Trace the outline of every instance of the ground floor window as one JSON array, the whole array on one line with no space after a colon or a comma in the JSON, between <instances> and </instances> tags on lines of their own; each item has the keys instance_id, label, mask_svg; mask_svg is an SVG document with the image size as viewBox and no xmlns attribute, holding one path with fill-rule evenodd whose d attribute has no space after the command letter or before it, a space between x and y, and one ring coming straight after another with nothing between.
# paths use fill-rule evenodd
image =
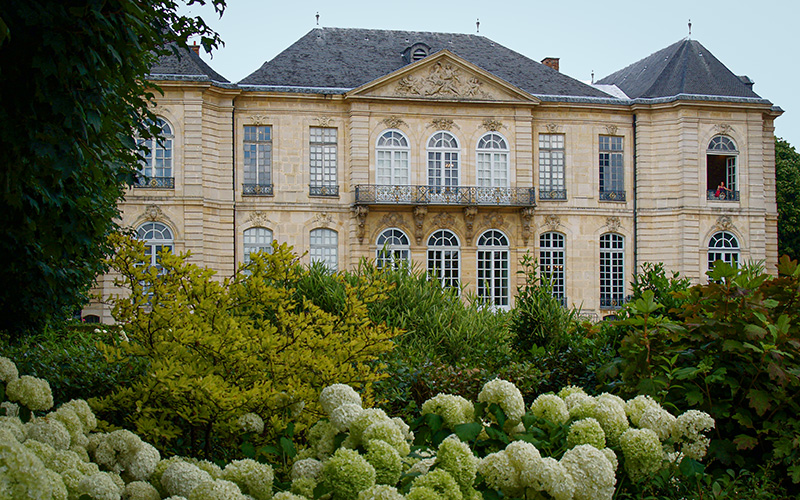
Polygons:
<instances>
[{"instance_id":1,"label":"ground floor window","mask_svg":"<svg viewBox=\"0 0 800 500\"><path fill-rule=\"evenodd\" d=\"M708 256L708 270L712 269L715 261L722 261L731 265L737 265L739 261L739 257L740 249L738 240L732 233L725 231L714 233L709 241Z\"/></svg>"},{"instance_id":2,"label":"ground floor window","mask_svg":"<svg viewBox=\"0 0 800 500\"><path fill-rule=\"evenodd\" d=\"M439 280L444 287L451 287L458 288L460 281L460 247L458 239L455 234L448 230L438 230L431 235L428 241L427 262L427 272L431 277Z\"/></svg>"},{"instance_id":3,"label":"ground floor window","mask_svg":"<svg viewBox=\"0 0 800 500\"><path fill-rule=\"evenodd\" d=\"M338 271L338 233L330 229L315 229L310 232L310 247L309 251L311 262L322 262L326 267L332 271Z\"/></svg>"},{"instance_id":4,"label":"ground floor window","mask_svg":"<svg viewBox=\"0 0 800 500\"><path fill-rule=\"evenodd\" d=\"M566 301L565 284L565 238L563 234L555 232L547 232L540 235L539 267L542 277L548 280L551 287L552 295L560 301L564 306Z\"/></svg>"},{"instance_id":5,"label":"ground floor window","mask_svg":"<svg viewBox=\"0 0 800 500\"><path fill-rule=\"evenodd\" d=\"M509 304L509 248L508 240L502 232L495 230L489 230L482 234L478 240L477 261L477 294L484 302L500 308L507 308Z\"/></svg>"},{"instance_id":6,"label":"ground floor window","mask_svg":"<svg viewBox=\"0 0 800 500\"><path fill-rule=\"evenodd\" d=\"M624 300L624 237L618 234L612 233L607 233L600 236L600 305L601 309L615 309L620 308Z\"/></svg>"}]
</instances>

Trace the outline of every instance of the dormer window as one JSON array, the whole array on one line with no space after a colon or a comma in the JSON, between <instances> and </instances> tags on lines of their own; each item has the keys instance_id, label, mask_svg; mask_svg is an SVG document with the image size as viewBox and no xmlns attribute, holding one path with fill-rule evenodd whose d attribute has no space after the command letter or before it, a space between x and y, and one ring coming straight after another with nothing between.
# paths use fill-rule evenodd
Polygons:
<instances>
[{"instance_id":1,"label":"dormer window","mask_svg":"<svg viewBox=\"0 0 800 500\"><path fill-rule=\"evenodd\" d=\"M403 53L403 57L406 63L410 63L418 61L426 57L430 54L430 46L422 42L418 42L405 49Z\"/></svg>"},{"instance_id":2,"label":"dormer window","mask_svg":"<svg viewBox=\"0 0 800 500\"><path fill-rule=\"evenodd\" d=\"M420 48L415 49L412 55L412 62L417 61L422 59L428 55L426 50L425 49L420 47Z\"/></svg>"}]
</instances>

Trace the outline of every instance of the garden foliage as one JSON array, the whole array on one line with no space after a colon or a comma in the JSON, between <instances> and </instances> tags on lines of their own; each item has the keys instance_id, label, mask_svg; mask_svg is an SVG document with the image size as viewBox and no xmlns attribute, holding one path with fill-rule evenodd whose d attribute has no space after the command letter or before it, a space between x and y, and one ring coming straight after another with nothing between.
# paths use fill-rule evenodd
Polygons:
<instances>
[{"instance_id":1,"label":"garden foliage","mask_svg":"<svg viewBox=\"0 0 800 500\"><path fill-rule=\"evenodd\" d=\"M127 341L104 347L108 360L119 363L141 362L145 370L109 396L91 401L97 415L116 424L128 426L162 450L172 449L198 456L209 456L216 444L228 442L238 431L238 419L246 414L256 414L267 424L263 436L253 435L255 444L272 438L293 420L300 430L318 417L317 397L320 389L334 382L345 382L363 389L369 399L372 384L381 378L375 359L392 348L393 330L368 319L368 302L385 299L386 285L379 281L342 285L343 299L337 311L326 311L298 292L296 286L307 274L286 245L274 245L272 253L254 254L250 264L231 279L217 280L212 272L187 263L187 257L163 253L159 266L146 266L142 245L122 237L116 239L118 251L111 265L120 273L119 284L130 292L114 299L113 314L123 328Z\"/></svg>"}]
</instances>

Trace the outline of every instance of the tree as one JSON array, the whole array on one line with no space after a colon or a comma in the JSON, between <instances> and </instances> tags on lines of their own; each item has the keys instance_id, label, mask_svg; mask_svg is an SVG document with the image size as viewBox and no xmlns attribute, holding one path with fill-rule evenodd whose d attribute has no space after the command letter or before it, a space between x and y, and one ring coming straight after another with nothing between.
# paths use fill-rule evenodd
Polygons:
<instances>
[{"instance_id":1,"label":"tree","mask_svg":"<svg viewBox=\"0 0 800 500\"><path fill-rule=\"evenodd\" d=\"M148 138L155 136L154 117L147 107L154 90L145 80L152 62L171 47L185 47L189 35L199 35L207 52L219 44L219 38L201 19L180 15L174 0L9 0L0 7L0 235L0 284L0 329L15 337L26 331L38 329L53 319L64 318L83 304L93 279L103 270L103 258L112 251L106 237L116 229L117 206L124 193L125 182L131 182L142 151L137 150L135 137ZM186 5L210 2L221 16L226 0L182 0Z\"/></svg>"},{"instance_id":2,"label":"tree","mask_svg":"<svg viewBox=\"0 0 800 500\"><path fill-rule=\"evenodd\" d=\"M775 141L776 167L776 197L779 216L778 221L778 246L780 255L788 255L793 259L800 259L800 154L787 141L776 137Z\"/></svg>"}]
</instances>

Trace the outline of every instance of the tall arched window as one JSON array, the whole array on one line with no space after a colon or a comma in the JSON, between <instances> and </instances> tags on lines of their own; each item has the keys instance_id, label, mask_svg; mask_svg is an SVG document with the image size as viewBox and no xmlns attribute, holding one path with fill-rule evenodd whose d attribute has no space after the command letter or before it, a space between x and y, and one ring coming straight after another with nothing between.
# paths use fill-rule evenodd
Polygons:
<instances>
[{"instance_id":1,"label":"tall arched window","mask_svg":"<svg viewBox=\"0 0 800 500\"><path fill-rule=\"evenodd\" d=\"M719 135L712 138L708 146L706 157L707 171L707 191L709 200L730 200L735 201L739 199L737 172L738 151L735 142L727 136Z\"/></svg>"},{"instance_id":2,"label":"tall arched window","mask_svg":"<svg viewBox=\"0 0 800 500\"><path fill-rule=\"evenodd\" d=\"M507 308L509 304L509 245L508 240L504 234L497 230L488 230L479 237L477 245L477 294L485 303L502 308Z\"/></svg>"},{"instance_id":3,"label":"tall arched window","mask_svg":"<svg viewBox=\"0 0 800 500\"><path fill-rule=\"evenodd\" d=\"M427 147L428 169L428 184L432 193L446 193L451 191L459 185L460 174L459 165L459 154L460 148L457 140L451 133L444 131L439 131L434 134L428 142Z\"/></svg>"},{"instance_id":4,"label":"tall arched window","mask_svg":"<svg viewBox=\"0 0 800 500\"><path fill-rule=\"evenodd\" d=\"M550 281L552 295L560 301L562 305L566 305L565 282L565 238L563 234L556 232L547 232L540 235L539 265L542 276Z\"/></svg>"},{"instance_id":5,"label":"tall arched window","mask_svg":"<svg viewBox=\"0 0 800 500\"><path fill-rule=\"evenodd\" d=\"M479 187L508 187L509 148L507 142L503 136L496 132L489 132L480 138L477 148L477 179Z\"/></svg>"},{"instance_id":6,"label":"tall arched window","mask_svg":"<svg viewBox=\"0 0 800 500\"><path fill-rule=\"evenodd\" d=\"M625 271L624 260L624 237L614 233L607 233L600 236L600 309L619 309L624 301L624 275Z\"/></svg>"},{"instance_id":7,"label":"tall arched window","mask_svg":"<svg viewBox=\"0 0 800 500\"><path fill-rule=\"evenodd\" d=\"M713 269L713 264L717 261L722 261L728 264L737 265L739 261L740 248L738 240L732 233L725 231L721 231L712 235L709 241L708 256L708 270Z\"/></svg>"},{"instance_id":8,"label":"tall arched window","mask_svg":"<svg viewBox=\"0 0 800 500\"><path fill-rule=\"evenodd\" d=\"M326 267L332 271L337 271L338 267L338 233L333 230L325 228L312 230L310 233L310 247L309 251L311 262L320 262L324 263Z\"/></svg>"},{"instance_id":9,"label":"tall arched window","mask_svg":"<svg viewBox=\"0 0 800 500\"><path fill-rule=\"evenodd\" d=\"M261 227L255 227L244 230L243 237L244 263L250 263L252 253L263 252L272 253L272 247L273 233L271 230Z\"/></svg>"},{"instance_id":10,"label":"tall arched window","mask_svg":"<svg viewBox=\"0 0 800 500\"><path fill-rule=\"evenodd\" d=\"M147 222L137 229L137 238L145 243L145 254L152 265L160 268L160 253L163 251L173 251L174 247L174 241L173 234L167 226L159 222Z\"/></svg>"},{"instance_id":11,"label":"tall arched window","mask_svg":"<svg viewBox=\"0 0 800 500\"><path fill-rule=\"evenodd\" d=\"M386 267L398 267L404 265L410 261L410 244L408 236L400 229L393 228L382 231L377 239L376 262L376 266L380 269Z\"/></svg>"},{"instance_id":12,"label":"tall arched window","mask_svg":"<svg viewBox=\"0 0 800 500\"><path fill-rule=\"evenodd\" d=\"M429 276L439 280L444 287L453 287L458 288L460 279L460 246L457 236L449 230L437 230L430 236L428 241L427 262L427 269Z\"/></svg>"},{"instance_id":13,"label":"tall arched window","mask_svg":"<svg viewBox=\"0 0 800 500\"><path fill-rule=\"evenodd\" d=\"M390 130L383 133L379 138L376 145L377 163L377 170L376 174L377 184L382 185L409 185L409 161L410 149L408 140L402 133L396 130Z\"/></svg>"},{"instance_id":14,"label":"tall arched window","mask_svg":"<svg viewBox=\"0 0 800 500\"><path fill-rule=\"evenodd\" d=\"M136 187L161 188L174 188L173 157L173 143L174 137L173 130L170 124L162 118L157 118L156 124L160 131L158 137L151 139L143 139L138 142L146 148L145 156L140 169L140 175L137 181Z\"/></svg>"}]
</instances>

